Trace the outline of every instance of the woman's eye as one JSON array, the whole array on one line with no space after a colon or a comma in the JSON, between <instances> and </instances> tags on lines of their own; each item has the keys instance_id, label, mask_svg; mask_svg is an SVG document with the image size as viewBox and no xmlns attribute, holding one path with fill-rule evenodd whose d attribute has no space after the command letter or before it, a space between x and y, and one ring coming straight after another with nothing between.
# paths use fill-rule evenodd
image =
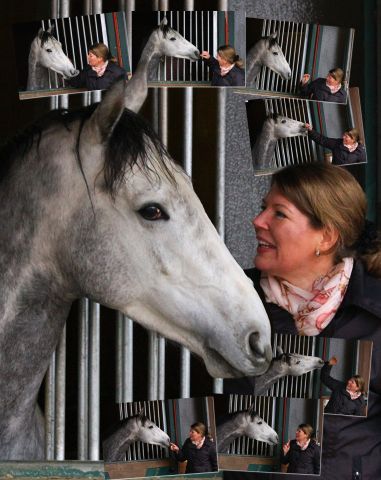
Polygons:
<instances>
[{"instance_id":1,"label":"woman's eye","mask_svg":"<svg viewBox=\"0 0 381 480\"><path fill-rule=\"evenodd\" d=\"M282 212L278 210L275 213L276 217L281 218L286 218L286 215Z\"/></svg>"},{"instance_id":2,"label":"woman's eye","mask_svg":"<svg viewBox=\"0 0 381 480\"><path fill-rule=\"evenodd\" d=\"M143 218L150 221L163 220L168 220L169 218L168 214L167 214L161 206L157 205L149 205L142 207L138 212Z\"/></svg>"},{"instance_id":3,"label":"woman's eye","mask_svg":"<svg viewBox=\"0 0 381 480\"><path fill-rule=\"evenodd\" d=\"M262 211L266 210L266 206L267 205L263 204L260 206L260 210Z\"/></svg>"}]
</instances>

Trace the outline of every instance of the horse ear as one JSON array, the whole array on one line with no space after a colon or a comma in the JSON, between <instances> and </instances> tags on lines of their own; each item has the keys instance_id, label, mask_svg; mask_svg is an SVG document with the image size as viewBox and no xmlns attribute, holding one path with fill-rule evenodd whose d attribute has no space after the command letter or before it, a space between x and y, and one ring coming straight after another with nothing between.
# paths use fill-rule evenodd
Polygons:
<instances>
[{"instance_id":1,"label":"horse ear","mask_svg":"<svg viewBox=\"0 0 381 480\"><path fill-rule=\"evenodd\" d=\"M44 32L43 28L40 28L38 32L38 38L41 39L42 39L42 37L44 33Z\"/></svg>"},{"instance_id":2,"label":"horse ear","mask_svg":"<svg viewBox=\"0 0 381 480\"><path fill-rule=\"evenodd\" d=\"M272 35L271 33L269 37L275 40L277 37L277 31L273 32Z\"/></svg>"},{"instance_id":3,"label":"horse ear","mask_svg":"<svg viewBox=\"0 0 381 480\"><path fill-rule=\"evenodd\" d=\"M160 24L160 28L162 29L167 26L168 22L168 21L166 17L164 17L161 22Z\"/></svg>"},{"instance_id":4,"label":"horse ear","mask_svg":"<svg viewBox=\"0 0 381 480\"><path fill-rule=\"evenodd\" d=\"M54 23L53 25L52 23L47 30L48 33L52 33L53 30L54 32L55 27Z\"/></svg>"},{"instance_id":5,"label":"horse ear","mask_svg":"<svg viewBox=\"0 0 381 480\"><path fill-rule=\"evenodd\" d=\"M277 356L279 356L283 355L283 350L281 346L277 346L276 348L277 354Z\"/></svg>"},{"instance_id":6,"label":"horse ear","mask_svg":"<svg viewBox=\"0 0 381 480\"><path fill-rule=\"evenodd\" d=\"M119 120L124 110L125 80L120 80L113 85L107 93L92 115L88 123L87 128L97 133L99 138L99 143L104 142L111 134Z\"/></svg>"},{"instance_id":7,"label":"horse ear","mask_svg":"<svg viewBox=\"0 0 381 480\"><path fill-rule=\"evenodd\" d=\"M248 410L247 411L250 415L251 416L255 414L254 404L251 404Z\"/></svg>"}]
</instances>

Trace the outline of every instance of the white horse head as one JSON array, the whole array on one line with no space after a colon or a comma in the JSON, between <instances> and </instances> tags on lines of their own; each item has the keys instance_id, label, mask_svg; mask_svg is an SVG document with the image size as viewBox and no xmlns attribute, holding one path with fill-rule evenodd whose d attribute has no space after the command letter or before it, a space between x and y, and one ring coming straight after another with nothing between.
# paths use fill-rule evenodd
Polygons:
<instances>
[{"instance_id":1,"label":"white horse head","mask_svg":"<svg viewBox=\"0 0 381 480\"><path fill-rule=\"evenodd\" d=\"M66 79L78 75L79 72L75 68L69 58L65 54L62 49L62 44L51 34L52 28L52 27L45 31L41 28L32 43L31 49L36 57L36 62L40 64L40 65L61 75Z\"/></svg>"},{"instance_id":2,"label":"white horse head","mask_svg":"<svg viewBox=\"0 0 381 480\"><path fill-rule=\"evenodd\" d=\"M277 114L272 114L265 122L270 127L269 130L273 135L273 137L277 139L291 137L299 136L303 136L307 135L308 131L304 122L302 122Z\"/></svg>"},{"instance_id":3,"label":"white horse head","mask_svg":"<svg viewBox=\"0 0 381 480\"><path fill-rule=\"evenodd\" d=\"M277 356L275 360L280 364L279 368L283 371L285 375L289 375L298 376L307 373L316 369L321 369L324 365L324 360L319 357L303 355L295 353L284 353L281 347L277 347Z\"/></svg>"},{"instance_id":4,"label":"white horse head","mask_svg":"<svg viewBox=\"0 0 381 480\"><path fill-rule=\"evenodd\" d=\"M131 418L131 428L134 435L135 441L140 441L146 443L160 446L164 448L169 447L170 439L166 432L162 430L152 421L141 412L136 416Z\"/></svg>"},{"instance_id":5,"label":"white horse head","mask_svg":"<svg viewBox=\"0 0 381 480\"><path fill-rule=\"evenodd\" d=\"M244 435L252 439L259 441L265 442L271 445L277 445L279 440L277 432L266 423L255 411L253 404L244 414L243 419L245 423L244 428Z\"/></svg>"},{"instance_id":6,"label":"white horse head","mask_svg":"<svg viewBox=\"0 0 381 480\"><path fill-rule=\"evenodd\" d=\"M284 55L282 50L277 41L277 32L274 33L263 39L264 43L263 47L261 50L261 55L260 57L263 64L281 76L285 80L289 80L291 77L291 69Z\"/></svg>"},{"instance_id":7,"label":"white horse head","mask_svg":"<svg viewBox=\"0 0 381 480\"><path fill-rule=\"evenodd\" d=\"M156 30L157 42L155 47L160 55L163 56L173 57L186 59L194 61L199 60L200 54L198 48L188 41L178 32L170 27L166 18L164 18L161 22L159 27Z\"/></svg>"}]
</instances>

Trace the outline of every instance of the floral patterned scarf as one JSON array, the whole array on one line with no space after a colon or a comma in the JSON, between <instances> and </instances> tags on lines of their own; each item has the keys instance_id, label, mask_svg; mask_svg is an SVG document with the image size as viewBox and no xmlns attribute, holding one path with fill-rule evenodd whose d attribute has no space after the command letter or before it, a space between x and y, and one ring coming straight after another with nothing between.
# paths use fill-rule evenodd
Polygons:
<instances>
[{"instance_id":1,"label":"floral patterned scarf","mask_svg":"<svg viewBox=\"0 0 381 480\"><path fill-rule=\"evenodd\" d=\"M324 276L318 277L313 284L312 291L307 291L302 289L276 277L262 275L260 282L262 288L267 302L276 304L287 311L293 316L297 330L299 335L313 336L318 335L330 322L333 318L341 303L345 294L353 268L353 258L344 258L340 263L336 265Z\"/></svg>"},{"instance_id":2,"label":"floral patterned scarf","mask_svg":"<svg viewBox=\"0 0 381 480\"><path fill-rule=\"evenodd\" d=\"M329 89L331 92L331 94L335 94L336 93L341 89L342 86L339 82L339 84L335 86L330 86L327 82L326 85Z\"/></svg>"},{"instance_id":3,"label":"floral patterned scarf","mask_svg":"<svg viewBox=\"0 0 381 480\"><path fill-rule=\"evenodd\" d=\"M106 61L103 65L95 67L91 67L96 73L98 78L103 76L108 64L108 61Z\"/></svg>"}]
</instances>

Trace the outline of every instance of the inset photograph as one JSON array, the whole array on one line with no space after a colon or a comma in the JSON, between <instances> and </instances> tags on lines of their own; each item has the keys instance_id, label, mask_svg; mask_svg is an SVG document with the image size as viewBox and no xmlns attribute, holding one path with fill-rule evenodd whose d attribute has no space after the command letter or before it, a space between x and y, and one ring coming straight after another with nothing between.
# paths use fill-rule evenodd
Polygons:
<instances>
[{"instance_id":1,"label":"inset photograph","mask_svg":"<svg viewBox=\"0 0 381 480\"><path fill-rule=\"evenodd\" d=\"M279 334L273 334L273 358L267 371L263 374L258 376L224 380L224 393L234 393L296 398L324 399L327 404L325 413L366 416L367 395L369 384L371 365L372 342L363 340L359 341L319 337Z\"/></svg>"},{"instance_id":2,"label":"inset photograph","mask_svg":"<svg viewBox=\"0 0 381 480\"><path fill-rule=\"evenodd\" d=\"M103 456L105 463L105 469L110 478L128 478L212 472L218 471L215 422L213 397L203 397L173 400L162 400L128 403L121 406L120 413L121 421L103 441Z\"/></svg>"},{"instance_id":3,"label":"inset photograph","mask_svg":"<svg viewBox=\"0 0 381 480\"><path fill-rule=\"evenodd\" d=\"M132 12L132 19L133 30L132 35L132 63L134 76L145 76L151 86L217 86L221 87L244 86L245 82L244 62L235 48L234 33L234 12L214 11L170 11L166 12Z\"/></svg>"},{"instance_id":4,"label":"inset photograph","mask_svg":"<svg viewBox=\"0 0 381 480\"><path fill-rule=\"evenodd\" d=\"M256 175L270 174L277 169L290 165L303 163L324 162L340 165L352 165L366 162L366 153L359 92L357 88L350 89L349 101L347 105L340 105L332 103L314 102L283 97L251 100L247 101L246 107L252 157L254 170Z\"/></svg>"},{"instance_id":5,"label":"inset photograph","mask_svg":"<svg viewBox=\"0 0 381 480\"><path fill-rule=\"evenodd\" d=\"M14 42L16 52L20 99L25 99L64 93L75 93L79 91L108 89L114 82L122 78L127 78L130 73L130 66L126 22L124 12L111 13L43 20L39 22L22 23L13 25Z\"/></svg>"},{"instance_id":6,"label":"inset photograph","mask_svg":"<svg viewBox=\"0 0 381 480\"><path fill-rule=\"evenodd\" d=\"M320 471L321 455L321 444L323 437L323 417L318 400L294 399L279 399L272 397L261 397L234 395L215 395L215 404L217 427L217 446L220 469L256 472L274 472L312 474L318 475Z\"/></svg>"},{"instance_id":7,"label":"inset photograph","mask_svg":"<svg viewBox=\"0 0 381 480\"><path fill-rule=\"evenodd\" d=\"M313 100L341 103L347 103L347 91L349 83L354 35L354 29L349 28L254 18L246 18L246 34L247 56L246 64L247 74L247 87L263 93L281 93Z\"/></svg>"}]
</instances>

